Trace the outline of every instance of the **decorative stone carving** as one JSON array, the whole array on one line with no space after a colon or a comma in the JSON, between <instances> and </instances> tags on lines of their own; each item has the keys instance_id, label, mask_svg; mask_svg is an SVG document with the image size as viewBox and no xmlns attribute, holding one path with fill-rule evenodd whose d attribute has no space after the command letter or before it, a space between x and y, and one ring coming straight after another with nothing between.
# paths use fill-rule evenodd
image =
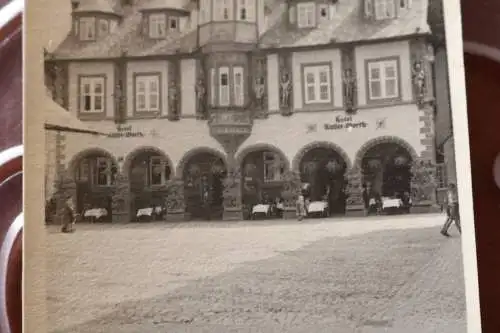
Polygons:
<instances>
[{"instance_id":1,"label":"decorative stone carving","mask_svg":"<svg viewBox=\"0 0 500 333\"><path fill-rule=\"evenodd\" d=\"M356 111L356 102L357 82L355 74L351 68L344 69L343 78L343 84L344 100L346 111L350 113Z\"/></svg>"},{"instance_id":2,"label":"decorative stone carving","mask_svg":"<svg viewBox=\"0 0 500 333\"><path fill-rule=\"evenodd\" d=\"M416 60L413 65L412 71L413 83L417 101L418 105L422 105L425 99L426 87L426 75L424 65L421 60Z\"/></svg>"},{"instance_id":3,"label":"decorative stone carving","mask_svg":"<svg viewBox=\"0 0 500 333\"><path fill-rule=\"evenodd\" d=\"M121 222L123 223L130 222L130 198L131 194L130 189L130 183L128 177L120 173L116 173L114 180L114 186L112 190L111 200L112 210L112 222Z\"/></svg>"},{"instance_id":4,"label":"decorative stone carving","mask_svg":"<svg viewBox=\"0 0 500 333\"><path fill-rule=\"evenodd\" d=\"M169 119L173 121L179 120L180 118L180 94L178 85L176 81L172 80L169 85L168 91L169 113Z\"/></svg>"},{"instance_id":5,"label":"decorative stone carving","mask_svg":"<svg viewBox=\"0 0 500 333\"><path fill-rule=\"evenodd\" d=\"M353 168L347 171L346 178L346 186L345 191L347 196L346 203L346 211L348 215L364 215L365 213L363 198L362 177L361 171L357 168Z\"/></svg>"},{"instance_id":6,"label":"decorative stone carving","mask_svg":"<svg viewBox=\"0 0 500 333\"><path fill-rule=\"evenodd\" d=\"M280 78L280 87L279 91L280 97L280 106L283 115L291 115L292 111L291 110L291 105L292 85L291 76L286 68L282 68Z\"/></svg>"},{"instance_id":7,"label":"decorative stone carving","mask_svg":"<svg viewBox=\"0 0 500 333\"><path fill-rule=\"evenodd\" d=\"M260 76L256 78L254 86L255 101L256 107L257 110L261 111L265 109L266 92L265 79L261 76Z\"/></svg>"},{"instance_id":8,"label":"decorative stone carving","mask_svg":"<svg viewBox=\"0 0 500 333\"><path fill-rule=\"evenodd\" d=\"M291 218L295 217L296 213L296 203L301 191L302 184L299 172L293 171L286 171L282 176L283 186L281 194L283 200L284 206L284 211L283 218Z\"/></svg>"},{"instance_id":9,"label":"decorative stone carving","mask_svg":"<svg viewBox=\"0 0 500 333\"><path fill-rule=\"evenodd\" d=\"M411 169L412 176L411 185L411 197L413 206L420 206L425 205L429 206L435 204L436 200L437 179L436 174L436 165L429 160L421 160L421 159L413 162Z\"/></svg>"},{"instance_id":10,"label":"decorative stone carving","mask_svg":"<svg viewBox=\"0 0 500 333\"><path fill-rule=\"evenodd\" d=\"M207 91L204 78L200 75L197 82L195 87L196 97L196 106L197 116L198 118L206 120L208 118L207 97Z\"/></svg>"},{"instance_id":11,"label":"decorative stone carving","mask_svg":"<svg viewBox=\"0 0 500 333\"><path fill-rule=\"evenodd\" d=\"M116 123L121 123L123 122L125 117L124 116L126 105L126 95L125 97L123 82L119 79L117 83L115 86L114 91L115 112L116 118L115 116Z\"/></svg>"},{"instance_id":12,"label":"decorative stone carving","mask_svg":"<svg viewBox=\"0 0 500 333\"><path fill-rule=\"evenodd\" d=\"M167 221L180 221L184 219L185 209L184 183L182 179L177 178L171 180L167 185L167 195L165 199L165 204L167 211Z\"/></svg>"},{"instance_id":13,"label":"decorative stone carving","mask_svg":"<svg viewBox=\"0 0 500 333\"><path fill-rule=\"evenodd\" d=\"M241 185L241 173L238 167L234 166L230 168L224 181L223 202L224 209L223 220L242 220L242 208Z\"/></svg>"}]
</instances>

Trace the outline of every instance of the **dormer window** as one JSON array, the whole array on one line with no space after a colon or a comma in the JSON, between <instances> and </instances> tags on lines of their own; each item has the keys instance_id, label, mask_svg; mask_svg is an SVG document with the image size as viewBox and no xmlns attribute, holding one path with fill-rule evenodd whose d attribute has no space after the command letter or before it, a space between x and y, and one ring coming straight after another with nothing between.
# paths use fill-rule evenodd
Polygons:
<instances>
[{"instance_id":1,"label":"dormer window","mask_svg":"<svg viewBox=\"0 0 500 333\"><path fill-rule=\"evenodd\" d=\"M91 41L96 39L96 19L93 17L83 17L79 19L80 26L80 30L79 28L80 36L80 40L85 41Z\"/></svg>"},{"instance_id":2,"label":"dormer window","mask_svg":"<svg viewBox=\"0 0 500 333\"><path fill-rule=\"evenodd\" d=\"M153 14L149 14L149 34L150 38L156 39L163 38L166 36L166 15L162 13L157 13Z\"/></svg>"},{"instance_id":3,"label":"dormer window","mask_svg":"<svg viewBox=\"0 0 500 333\"><path fill-rule=\"evenodd\" d=\"M179 29L179 18L177 17L170 17L169 20L169 30L174 31L178 31Z\"/></svg>"},{"instance_id":4,"label":"dormer window","mask_svg":"<svg viewBox=\"0 0 500 333\"><path fill-rule=\"evenodd\" d=\"M378 20L391 19L395 18L396 12L395 4L395 0L374 0L375 2L375 18Z\"/></svg>"},{"instance_id":5,"label":"dormer window","mask_svg":"<svg viewBox=\"0 0 500 333\"><path fill-rule=\"evenodd\" d=\"M109 21L104 19L100 19L99 22L99 36L105 36L108 34L109 30Z\"/></svg>"},{"instance_id":6,"label":"dormer window","mask_svg":"<svg viewBox=\"0 0 500 333\"><path fill-rule=\"evenodd\" d=\"M400 8L405 9L410 9L411 7L411 0L399 0L400 4Z\"/></svg>"},{"instance_id":7,"label":"dormer window","mask_svg":"<svg viewBox=\"0 0 500 333\"><path fill-rule=\"evenodd\" d=\"M238 8L237 11L238 15L237 20L251 22L255 21L255 0L237 0L237 4Z\"/></svg>"},{"instance_id":8,"label":"dormer window","mask_svg":"<svg viewBox=\"0 0 500 333\"><path fill-rule=\"evenodd\" d=\"M315 3L310 2L312 3L299 3L297 6L298 18L297 20L299 29L300 28L308 28L315 27L316 23L316 8Z\"/></svg>"},{"instance_id":9,"label":"dormer window","mask_svg":"<svg viewBox=\"0 0 500 333\"><path fill-rule=\"evenodd\" d=\"M232 15L233 11L233 1L235 0L213 0L214 2L214 20L217 21L224 21L231 20L233 19Z\"/></svg>"},{"instance_id":10,"label":"dormer window","mask_svg":"<svg viewBox=\"0 0 500 333\"><path fill-rule=\"evenodd\" d=\"M319 8L319 14L321 19L328 19L329 15L328 5L322 4Z\"/></svg>"}]
</instances>

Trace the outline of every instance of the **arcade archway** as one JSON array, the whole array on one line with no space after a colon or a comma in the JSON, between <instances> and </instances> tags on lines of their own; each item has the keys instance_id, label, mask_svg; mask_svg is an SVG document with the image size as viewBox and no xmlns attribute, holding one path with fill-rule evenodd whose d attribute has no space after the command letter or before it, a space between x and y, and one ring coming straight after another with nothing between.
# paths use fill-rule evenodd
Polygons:
<instances>
[{"instance_id":1,"label":"arcade archway","mask_svg":"<svg viewBox=\"0 0 500 333\"><path fill-rule=\"evenodd\" d=\"M317 142L309 145L303 148L295 160L296 167L300 173L301 180L304 185L304 191L305 197L311 201L326 201L328 204L328 215L341 215L345 214L346 200L346 180L345 175L347 170L350 166L349 160L345 152L335 145L329 143Z\"/></svg>"},{"instance_id":2,"label":"arcade archway","mask_svg":"<svg viewBox=\"0 0 500 333\"><path fill-rule=\"evenodd\" d=\"M207 148L200 148L187 153L180 163L179 167L184 183L184 191L186 212L189 218L193 220L221 220L223 216L224 182L227 172L227 167L224 155L215 150Z\"/></svg>"},{"instance_id":3,"label":"arcade archway","mask_svg":"<svg viewBox=\"0 0 500 333\"><path fill-rule=\"evenodd\" d=\"M260 144L245 148L238 156L237 161L241 168L242 172L242 202L244 210L244 218L250 218L253 207L258 204L264 204L269 205L270 209L267 216L278 218L282 217L282 210L280 205L283 187L282 175L291 168L286 157L282 151L276 147L265 144Z\"/></svg>"},{"instance_id":4,"label":"arcade archway","mask_svg":"<svg viewBox=\"0 0 500 333\"><path fill-rule=\"evenodd\" d=\"M99 148L95 148L86 150L76 155L69 164L70 170L73 173L76 185L76 211L84 213L91 209L96 212L97 216L89 216L89 218L105 221L111 221L112 215L112 195L115 182L115 177L118 171L118 165L114 157L108 152Z\"/></svg>"},{"instance_id":5,"label":"arcade archway","mask_svg":"<svg viewBox=\"0 0 500 333\"><path fill-rule=\"evenodd\" d=\"M132 217L137 220L163 220L166 212L166 203L167 191L166 187L167 183L172 177L172 164L167 155L157 148L153 147L142 147L129 154L125 161L123 171L128 176L130 183L131 207Z\"/></svg>"},{"instance_id":6,"label":"arcade archway","mask_svg":"<svg viewBox=\"0 0 500 333\"><path fill-rule=\"evenodd\" d=\"M360 151L357 158L357 163L361 168L362 172L363 186L366 193L371 193L374 197L383 198L397 198L401 199L407 209L410 205L411 187L411 178L412 180L411 166L416 157L416 154L411 146L399 139L389 138L382 140L380 138L366 144ZM365 201L369 199L365 198Z\"/></svg>"}]
</instances>

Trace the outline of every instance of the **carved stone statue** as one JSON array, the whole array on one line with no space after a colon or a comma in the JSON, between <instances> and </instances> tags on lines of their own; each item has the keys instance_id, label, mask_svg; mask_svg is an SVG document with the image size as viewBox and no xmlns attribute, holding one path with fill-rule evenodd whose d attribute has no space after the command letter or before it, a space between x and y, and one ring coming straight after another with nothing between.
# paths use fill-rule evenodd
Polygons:
<instances>
[{"instance_id":1,"label":"carved stone statue","mask_svg":"<svg viewBox=\"0 0 500 333\"><path fill-rule=\"evenodd\" d=\"M169 85L168 93L169 101L169 107L170 111L171 119L176 120L180 119L179 118L179 91L176 82L172 80Z\"/></svg>"},{"instance_id":2,"label":"carved stone statue","mask_svg":"<svg viewBox=\"0 0 500 333\"><path fill-rule=\"evenodd\" d=\"M414 62L413 69L413 81L417 95L418 101L422 101L425 95L425 90L426 80L424 66L423 68L422 62L418 60Z\"/></svg>"},{"instance_id":3,"label":"carved stone statue","mask_svg":"<svg viewBox=\"0 0 500 333\"><path fill-rule=\"evenodd\" d=\"M349 68L344 71L343 77L344 89L344 95L345 103L347 111L354 111L356 102L355 100L356 98L357 83L356 78L351 68Z\"/></svg>"},{"instance_id":4,"label":"carved stone statue","mask_svg":"<svg viewBox=\"0 0 500 333\"><path fill-rule=\"evenodd\" d=\"M195 87L197 107L197 111L198 115L202 117L202 119L206 119L207 118L207 114L206 95L207 95L206 90L205 83L202 77L200 77L197 82Z\"/></svg>"},{"instance_id":5,"label":"carved stone statue","mask_svg":"<svg viewBox=\"0 0 500 333\"><path fill-rule=\"evenodd\" d=\"M280 107L285 108L289 108L290 106L290 101L292 90L292 86L291 79L289 73L285 70L283 70L280 80Z\"/></svg>"},{"instance_id":6,"label":"carved stone statue","mask_svg":"<svg viewBox=\"0 0 500 333\"><path fill-rule=\"evenodd\" d=\"M256 80L254 88L255 92L256 104L257 108L262 110L264 108L265 96L265 87L264 80L262 77L258 77Z\"/></svg>"}]
</instances>

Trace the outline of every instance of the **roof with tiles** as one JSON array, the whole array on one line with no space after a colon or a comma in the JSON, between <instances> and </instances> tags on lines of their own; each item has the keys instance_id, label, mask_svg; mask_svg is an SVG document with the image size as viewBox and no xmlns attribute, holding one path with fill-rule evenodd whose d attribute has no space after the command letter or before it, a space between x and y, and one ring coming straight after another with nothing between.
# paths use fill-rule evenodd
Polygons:
<instances>
[{"instance_id":1,"label":"roof with tiles","mask_svg":"<svg viewBox=\"0 0 500 333\"><path fill-rule=\"evenodd\" d=\"M110 14L120 15L121 13L120 8L116 4L116 2L105 0L79 0L73 2L79 5L72 12L77 13L96 12Z\"/></svg>"},{"instance_id":2,"label":"roof with tiles","mask_svg":"<svg viewBox=\"0 0 500 333\"><path fill-rule=\"evenodd\" d=\"M411 8L401 12L397 19L380 21L368 20L363 17L363 0L339 0L334 15L331 20L313 29L298 29L289 27L286 0L265 0L269 9L267 14L268 28L261 38L259 44L260 48L280 48L303 47L335 43L380 40L403 36L429 33L430 29L427 22L428 0L412 0ZM158 55L166 55L192 52L196 50L197 44L196 30L170 33L165 39L158 41L145 38L142 34L142 23L141 4L124 9L124 17L117 32L94 42L80 42L77 36L70 34L56 50L52 56L57 59L109 59L121 56L124 52L128 55L136 57ZM176 5L185 6L190 4L190 0L178 0ZM151 0L156 3L172 3L171 0ZM104 1L117 1L115 0L100 0Z\"/></svg>"},{"instance_id":3,"label":"roof with tiles","mask_svg":"<svg viewBox=\"0 0 500 333\"><path fill-rule=\"evenodd\" d=\"M190 0L147 0L142 4L140 6L140 10L147 10L168 9L172 9L186 11L190 2Z\"/></svg>"},{"instance_id":4,"label":"roof with tiles","mask_svg":"<svg viewBox=\"0 0 500 333\"><path fill-rule=\"evenodd\" d=\"M313 29L301 29L291 28L288 23L288 15L285 11L279 21L265 33L260 42L260 46L264 48L279 48L312 46L333 43L344 43L385 39L401 36L412 35L416 33L424 34L431 32L427 22L427 12L428 0L413 0L410 8L400 12L397 18L390 20L378 21L365 19L363 13L363 0L339 0L334 15L329 22L324 23Z\"/></svg>"}]
</instances>

